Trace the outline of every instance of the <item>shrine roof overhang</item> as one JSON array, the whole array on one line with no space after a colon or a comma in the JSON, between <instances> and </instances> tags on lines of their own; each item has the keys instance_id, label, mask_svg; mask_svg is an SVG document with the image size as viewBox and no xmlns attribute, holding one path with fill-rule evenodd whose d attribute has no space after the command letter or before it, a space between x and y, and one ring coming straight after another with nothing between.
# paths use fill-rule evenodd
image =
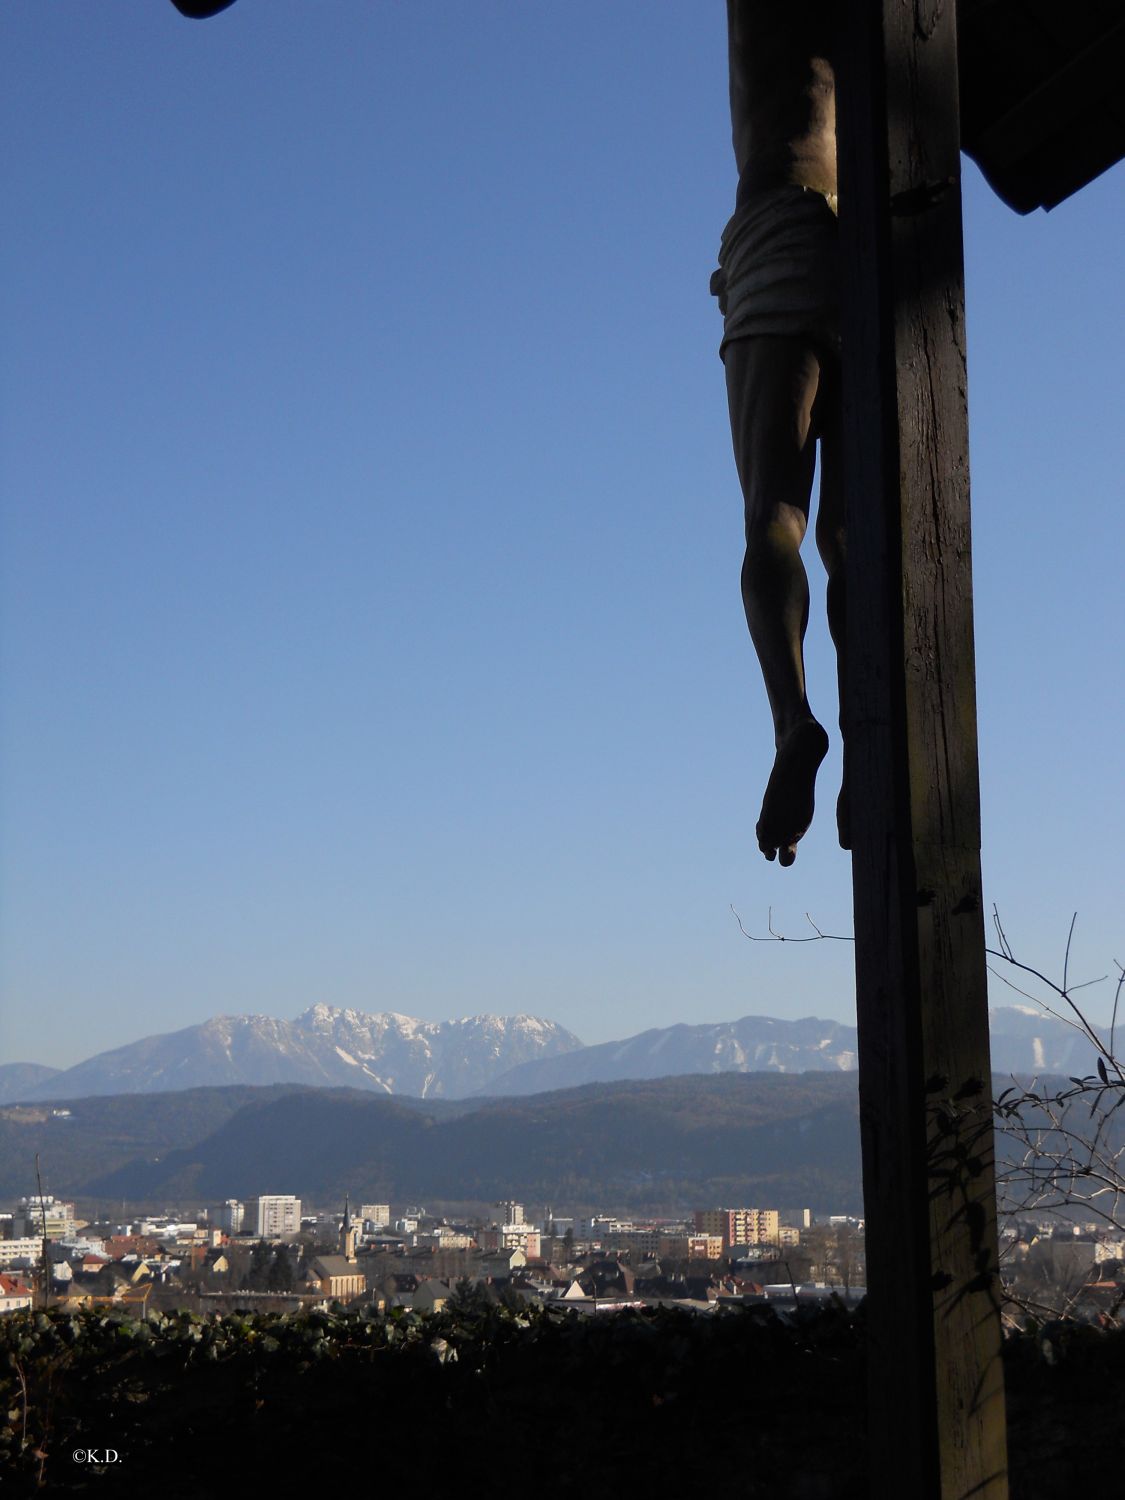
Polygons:
<instances>
[{"instance_id":1,"label":"shrine roof overhang","mask_svg":"<svg viewBox=\"0 0 1125 1500\"><path fill-rule=\"evenodd\" d=\"M961 147L978 165L995 192L1018 213L1055 207L1125 156L1125 14L1120 0L958 0Z\"/></svg>"}]
</instances>

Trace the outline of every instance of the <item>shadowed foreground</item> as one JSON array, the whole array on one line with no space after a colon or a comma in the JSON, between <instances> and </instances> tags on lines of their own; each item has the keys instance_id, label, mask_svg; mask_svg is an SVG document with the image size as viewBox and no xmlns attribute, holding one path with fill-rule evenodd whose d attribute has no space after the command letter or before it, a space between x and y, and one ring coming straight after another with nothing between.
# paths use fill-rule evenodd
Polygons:
<instances>
[{"instance_id":1,"label":"shadowed foreground","mask_svg":"<svg viewBox=\"0 0 1125 1500\"><path fill-rule=\"evenodd\" d=\"M816 1500L860 1500L866 1493L864 1317L835 1308L784 1318L760 1306L702 1316L671 1309L577 1317L564 1313L517 1313L495 1306L430 1316L332 1312L293 1317L240 1313L209 1323L182 1313L144 1324L103 1312L15 1314L0 1319L0 1482L7 1494L78 1493L121 1497L152 1493L179 1500L208 1493L216 1479L326 1483L377 1478L381 1488L455 1479L462 1488L491 1484L498 1464L533 1481L537 1495L608 1496L640 1482L672 1488L736 1482L739 1495ZM1119 1412L1125 1388L1125 1333L1057 1327L1010 1340L1006 1349L1014 1500L1115 1492L1125 1451ZM111 1465L76 1464L73 1450L110 1448L121 1456Z\"/></svg>"}]
</instances>

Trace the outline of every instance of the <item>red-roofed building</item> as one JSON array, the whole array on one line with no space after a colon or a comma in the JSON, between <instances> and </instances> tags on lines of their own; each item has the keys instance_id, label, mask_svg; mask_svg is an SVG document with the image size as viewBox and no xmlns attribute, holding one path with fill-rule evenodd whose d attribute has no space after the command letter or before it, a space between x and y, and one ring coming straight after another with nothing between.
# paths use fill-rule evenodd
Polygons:
<instances>
[{"instance_id":1,"label":"red-roofed building","mask_svg":"<svg viewBox=\"0 0 1125 1500\"><path fill-rule=\"evenodd\" d=\"M134 1254L140 1257L155 1257L164 1253L165 1247L159 1239L150 1235L130 1235L126 1236L114 1236L106 1240L105 1245L109 1259L118 1259L126 1255Z\"/></svg>"},{"instance_id":2,"label":"red-roofed building","mask_svg":"<svg viewBox=\"0 0 1125 1500\"><path fill-rule=\"evenodd\" d=\"M12 1312L25 1308L30 1309L33 1302L33 1295L31 1289L15 1277L0 1272L0 1314Z\"/></svg>"}]
</instances>

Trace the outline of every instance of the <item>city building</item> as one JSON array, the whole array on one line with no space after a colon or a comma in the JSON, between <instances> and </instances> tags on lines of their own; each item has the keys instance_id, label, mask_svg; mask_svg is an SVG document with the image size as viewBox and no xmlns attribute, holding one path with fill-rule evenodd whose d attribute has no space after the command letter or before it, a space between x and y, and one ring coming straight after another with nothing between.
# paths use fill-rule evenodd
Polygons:
<instances>
[{"instance_id":1,"label":"city building","mask_svg":"<svg viewBox=\"0 0 1125 1500\"><path fill-rule=\"evenodd\" d=\"M23 1263L28 1265L38 1263L42 1256L42 1237L25 1236L0 1241L0 1267L7 1267Z\"/></svg>"},{"instance_id":2,"label":"city building","mask_svg":"<svg viewBox=\"0 0 1125 1500\"><path fill-rule=\"evenodd\" d=\"M411 1246L417 1248L429 1248L436 1251L465 1250L471 1248L477 1243L474 1237L449 1225L440 1225L431 1230L416 1232L408 1237Z\"/></svg>"},{"instance_id":3,"label":"city building","mask_svg":"<svg viewBox=\"0 0 1125 1500\"><path fill-rule=\"evenodd\" d=\"M209 1222L229 1235L238 1235L242 1230L245 1217L245 1208L241 1200L229 1199L217 1207L208 1211Z\"/></svg>"},{"instance_id":4,"label":"city building","mask_svg":"<svg viewBox=\"0 0 1125 1500\"><path fill-rule=\"evenodd\" d=\"M30 1195L19 1199L16 1211L13 1216L12 1233L14 1238L31 1237L54 1239L63 1239L74 1236L76 1229L74 1204L60 1201L49 1195Z\"/></svg>"},{"instance_id":5,"label":"city building","mask_svg":"<svg viewBox=\"0 0 1125 1500\"><path fill-rule=\"evenodd\" d=\"M694 1227L697 1234L720 1235L725 1247L766 1243L778 1244L781 1215L777 1209L734 1208L707 1209L694 1212Z\"/></svg>"},{"instance_id":6,"label":"city building","mask_svg":"<svg viewBox=\"0 0 1125 1500\"><path fill-rule=\"evenodd\" d=\"M355 1250L358 1229L351 1217L348 1198L346 1196L339 1236L339 1254L316 1256L311 1265L312 1276L319 1282L321 1293L326 1299L346 1301L362 1295L366 1290L366 1276L357 1264Z\"/></svg>"},{"instance_id":7,"label":"city building","mask_svg":"<svg viewBox=\"0 0 1125 1500\"><path fill-rule=\"evenodd\" d=\"M654 1228L634 1228L628 1231L622 1231L612 1237L612 1244L614 1248L628 1251L635 1259L658 1254L661 1240L668 1238L668 1230Z\"/></svg>"},{"instance_id":8,"label":"city building","mask_svg":"<svg viewBox=\"0 0 1125 1500\"><path fill-rule=\"evenodd\" d=\"M339 1234L339 1253L350 1263L354 1263L356 1255L356 1242L358 1230L351 1218L348 1199L346 1195L343 1217Z\"/></svg>"},{"instance_id":9,"label":"city building","mask_svg":"<svg viewBox=\"0 0 1125 1500\"><path fill-rule=\"evenodd\" d=\"M527 1259L535 1259L539 1257L541 1249L541 1236L539 1231L528 1224L520 1222L506 1224L483 1230L479 1237L480 1248L488 1253L516 1249L521 1250Z\"/></svg>"},{"instance_id":10,"label":"city building","mask_svg":"<svg viewBox=\"0 0 1125 1500\"><path fill-rule=\"evenodd\" d=\"M250 1200L248 1220L254 1236L260 1239L280 1239L293 1238L299 1233L301 1225L301 1201L292 1195L265 1195Z\"/></svg>"},{"instance_id":11,"label":"city building","mask_svg":"<svg viewBox=\"0 0 1125 1500\"><path fill-rule=\"evenodd\" d=\"M350 1261L342 1255L315 1256L311 1264L312 1277L319 1283L321 1294L324 1298L343 1302L362 1295L366 1289L366 1278L355 1261Z\"/></svg>"},{"instance_id":12,"label":"city building","mask_svg":"<svg viewBox=\"0 0 1125 1500\"><path fill-rule=\"evenodd\" d=\"M439 1279L429 1278L419 1283L413 1295L412 1304L413 1310L424 1313L440 1312L452 1295L449 1284Z\"/></svg>"},{"instance_id":13,"label":"city building","mask_svg":"<svg viewBox=\"0 0 1125 1500\"><path fill-rule=\"evenodd\" d=\"M663 1235L658 1242L658 1254L662 1257L673 1259L700 1260L720 1260L724 1252L724 1244L721 1234Z\"/></svg>"},{"instance_id":14,"label":"city building","mask_svg":"<svg viewBox=\"0 0 1125 1500\"><path fill-rule=\"evenodd\" d=\"M523 1204L508 1200L495 1203L493 1206L496 1211L491 1222L495 1225L522 1225L525 1221L525 1213Z\"/></svg>"},{"instance_id":15,"label":"city building","mask_svg":"<svg viewBox=\"0 0 1125 1500\"><path fill-rule=\"evenodd\" d=\"M30 1309L33 1304L32 1290L17 1278L0 1272L0 1315L24 1309Z\"/></svg>"}]
</instances>

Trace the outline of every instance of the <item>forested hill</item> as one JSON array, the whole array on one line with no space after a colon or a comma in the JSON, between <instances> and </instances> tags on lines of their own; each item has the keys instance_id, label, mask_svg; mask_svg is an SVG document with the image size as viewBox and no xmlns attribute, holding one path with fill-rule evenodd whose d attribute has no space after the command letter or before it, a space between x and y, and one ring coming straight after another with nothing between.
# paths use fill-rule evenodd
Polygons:
<instances>
[{"instance_id":1,"label":"forested hill","mask_svg":"<svg viewBox=\"0 0 1125 1500\"><path fill-rule=\"evenodd\" d=\"M858 1213L861 1201L856 1074L724 1074L602 1084L518 1098L444 1104L352 1091L280 1086L258 1089L244 1087L71 1101L69 1119L25 1107L0 1109L0 1191L10 1195L33 1190L35 1151L41 1154L45 1188L59 1195L180 1203L186 1207L261 1193L290 1192L320 1204L344 1198L491 1201L500 1197L617 1208L680 1209L707 1202L832 1205Z\"/></svg>"}]
</instances>

